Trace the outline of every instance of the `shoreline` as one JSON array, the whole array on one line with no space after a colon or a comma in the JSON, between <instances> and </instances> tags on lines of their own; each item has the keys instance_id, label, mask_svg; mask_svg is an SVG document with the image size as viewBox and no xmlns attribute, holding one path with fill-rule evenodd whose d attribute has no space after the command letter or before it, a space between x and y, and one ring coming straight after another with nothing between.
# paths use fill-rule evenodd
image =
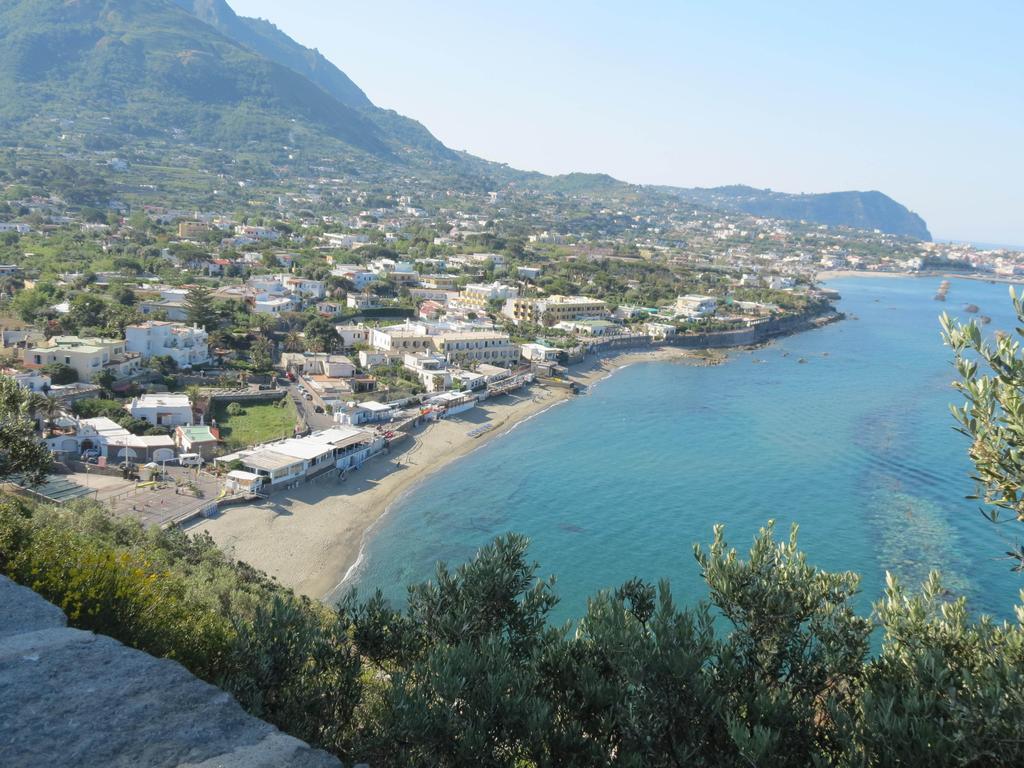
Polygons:
<instances>
[{"instance_id":1,"label":"shoreline","mask_svg":"<svg viewBox=\"0 0 1024 768\"><path fill-rule=\"evenodd\" d=\"M228 508L212 518L200 520L186 529L190 533L208 533L229 556L253 566L295 591L318 600L330 600L358 571L366 545L374 530L393 505L430 476L537 415L574 397L567 388L541 383L521 391L489 400L454 418L420 426L398 448L369 460L358 472L341 482L332 477L318 478L288 492L280 492L264 502ZM728 356L723 352L711 354L667 346L640 351L627 349L607 356L598 356L570 367L570 381L590 387L632 363L677 360L692 363L718 364ZM494 427L475 439L466 433L488 421Z\"/></svg>"},{"instance_id":2,"label":"shoreline","mask_svg":"<svg viewBox=\"0 0 1024 768\"><path fill-rule=\"evenodd\" d=\"M1018 285L1024 284L1024 276L1011 276L949 272L943 271L909 272L886 272L851 270L822 270L815 273L815 282L825 282L836 279L855 278L914 278L918 279L933 278L952 279L956 278L997 284Z\"/></svg>"}]
</instances>

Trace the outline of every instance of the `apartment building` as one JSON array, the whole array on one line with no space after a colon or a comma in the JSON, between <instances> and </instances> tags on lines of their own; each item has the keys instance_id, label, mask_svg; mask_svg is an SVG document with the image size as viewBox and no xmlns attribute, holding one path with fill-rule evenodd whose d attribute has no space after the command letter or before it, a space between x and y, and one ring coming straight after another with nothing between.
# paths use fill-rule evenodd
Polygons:
<instances>
[{"instance_id":1,"label":"apartment building","mask_svg":"<svg viewBox=\"0 0 1024 768\"><path fill-rule=\"evenodd\" d=\"M51 338L47 344L25 349L22 359L26 368L37 369L53 363L61 363L69 366L75 370L80 382L91 382L94 376L104 370L110 371L117 380L127 378L141 370L141 355L127 351L125 340L119 340L100 338L81 338L77 336L60 336Z\"/></svg>"},{"instance_id":2,"label":"apartment building","mask_svg":"<svg viewBox=\"0 0 1024 768\"><path fill-rule=\"evenodd\" d=\"M127 326L125 330L127 352L140 354L143 360L156 356L168 356L175 360L179 368L188 368L210 362L208 335L204 328L166 321L147 321L139 324Z\"/></svg>"},{"instance_id":3,"label":"apartment building","mask_svg":"<svg viewBox=\"0 0 1024 768\"><path fill-rule=\"evenodd\" d=\"M501 283L497 281L489 284L467 284L458 297L458 303L463 307L472 311L485 312L489 309L490 301L504 301L518 297L519 293L518 288Z\"/></svg>"},{"instance_id":4,"label":"apartment building","mask_svg":"<svg viewBox=\"0 0 1024 768\"><path fill-rule=\"evenodd\" d=\"M516 323L544 324L550 326L562 322L588 318L604 318L609 316L606 303L601 300L583 296L567 296L554 295L542 298L527 298L519 297L507 299L501 313Z\"/></svg>"}]
</instances>

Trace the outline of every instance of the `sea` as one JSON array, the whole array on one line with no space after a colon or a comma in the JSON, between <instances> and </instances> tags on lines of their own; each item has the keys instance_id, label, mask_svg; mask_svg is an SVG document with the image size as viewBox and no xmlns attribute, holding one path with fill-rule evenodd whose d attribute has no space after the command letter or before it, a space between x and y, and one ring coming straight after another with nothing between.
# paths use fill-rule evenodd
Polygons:
<instances>
[{"instance_id":1,"label":"sea","mask_svg":"<svg viewBox=\"0 0 1024 768\"><path fill-rule=\"evenodd\" d=\"M813 565L833 571L856 571L862 578L857 608L866 615L882 594L887 570L915 589L933 568L939 570L951 595L966 597L972 611L1010 619L1024 583L1004 554L1024 530L1019 524L994 525L979 514L965 437L957 432L948 405L959 402L950 352L942 343L938 318L943 310L964 319L991 316L986 332L1015 327L1007 285L953 278L945 303L934 299L940 278L873 278L831 280L846 320L749 350L731 352L726 363L705 368L678 362L643 362L623 367L583 395L532 418L428 478L395 503L369 534L361 563L348 584L363 594L378 588L400 605L410 584L433 577L437 560L459 565L496 536L511 531L528 535L540 575L554 575L560 602L552 618L559 622L583 615L588 597L638 576L653 582L667 578L678 603L693 603L707 596L693 553L693 544L710 542L715 524L724 524L727 541L742 553L760 528L773 519L780 540L797 524L800 545Z\"/></svg>"}]
</instances>

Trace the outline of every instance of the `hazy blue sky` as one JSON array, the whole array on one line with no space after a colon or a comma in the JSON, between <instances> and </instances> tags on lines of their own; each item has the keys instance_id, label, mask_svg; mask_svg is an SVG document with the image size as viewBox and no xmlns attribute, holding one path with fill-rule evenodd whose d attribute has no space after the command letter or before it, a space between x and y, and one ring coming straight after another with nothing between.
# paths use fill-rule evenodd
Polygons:
<instances>
[{"instance_id":1,"label":"hazy blue sky","mask_svg":"<svg viewBox=\"0 0 1024 768\"><path fill-rule=\"evenodd\" d=\"M793 192L880 189L925 217L935 237L1024 244L1024 2L1009 2L753 2L600 2L520 0L516 3L316 0L228 0L239 14L267 18L301 43L320 50L355 81L375 103L420 120L446 145L521 168L546 172L603 171L630 182L701 186L741 183Z\"/></svg>"}]
</instances>

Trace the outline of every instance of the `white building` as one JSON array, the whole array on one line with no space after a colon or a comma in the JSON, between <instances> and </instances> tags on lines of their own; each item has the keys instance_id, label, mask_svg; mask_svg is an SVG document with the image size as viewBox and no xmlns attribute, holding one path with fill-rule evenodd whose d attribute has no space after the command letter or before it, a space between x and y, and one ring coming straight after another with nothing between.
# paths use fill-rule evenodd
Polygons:
<instances>
[{"instance_id":1,"label":"white building","mask_svg":"<svg viewBox=\"0 0 1024 768\"><path fill-rule=\"evenodd\" d=\"M563 350L556 347L551 347L544 344L536 343L525 343L520 345L521 354L524 359L533 362L558 362Z\"/></svg>"},{"instance_id":2,"label":"white building","mask_svg":"<svg viewBox=\"0 0 1024 768\"><path fill-rule=\"evenodd\" d=\"M362 291L370 285L379 280L378 275L371 271L362 268L349 265L343 265L331 270L331 274L336 277L341 277L351 281L357 291Z\"/></svg>"},{"instance_id":3,"label":"white building","mask_svg":"<svg viewBox=\"0 0 1024 768\"><path fill-rule=\"evenodd\" d=\"M452 383L452 377L447 368L447 362L443 357L427 352L428 353L410 354L404 355L403 360L404 367L416 374L426 391L431 393L444 391L450 388Z\"/></svg>"},{"instance_id":4,"label":"white building","mask_svg":"<svg viewBox=\"0 0 1024 768\"><path fill-rule=\"evenodd\" d=\"M235 230L236 236L258 240L277 240L280 236L280 232L269 227L242 225L236 225Z\"/></svg>"},{"instance_id":5,"label":"white building","mask_svg":"<svg viewBox=\"0 0 1024 768\"><path fill-rule=\"evenodd\" d=\"M204 328L165 321L148 321L125 327L126 351L139 353L145 361L154 356L169 356L174 359L179 368L188 368L199 365L204 365L210 361L208 334Z\"/></svg>"},{"instance_id":6,"label":"white building","mask_svg":"<svg viewBox=\"0 0 1024 768\"><path fill-rule=\"evenodd\" d=\"M324 376L330 378L350 378L354 376L356 371L356 366L349 358L343 355L328 353L298 353L286 352L281 354L280 363L282 368L310 376Z\"/></svg>"},{"instance_id":7,"label":"white building","mask_svg":"<svg viewBox=\"0 0 1024 768\"><path fill-rule=\"evenodd\" d=\"M348 407L336 413L336 421L343 424L356 425L367 423L376 423L390 421L396 414L396 410L393 406L374 401L365 401L361 403L350 403Z\"/></svg>"},{"instance_id":8,"label":"white building","mask_svg":"<svg viewBox=\"0 0 1024 768\"><path fill-rule=\"evenodd\" d=\"M714 313L717 307L718 301L715 297L703 295L692 295L678 296L674 306L675 314L683 316L693 318L706 316Z\"/></svg>"},{"instance_id":9,"label":"white building","mask_svg":"<svg viewBox=\"0 0 1024 768\"><path fill-rule=\"evenodd\" d=\"M351 309L355 309L359 310L375 308L381 305L381 299L373 294L363 294L349 293L346 297L346 306Z\"/></svg>"},{"instance_id":10,"label":"white building","mask_svg":"<svg viewBox=\"0 0 1024 768\"><path fill-rule=\"evenodd\" d=\"M263 294L256 296L252 303L253 312L260 314L268 314L275 315L295 310L297 307L293 298L286 296L274 296L267 294Z\"/></svg>"},{"instance_id":11,"label":"white building","mask_svg":"<svg viewBox=\"0 0 1024 768\"><path fill-rule=\"evenodd\" d=\"M217 463L228 464L236 460L240 461L246 470L263 478L265 486L281 486L309 478L331 469L342 470L357 468L371 456L383 449L385 440L372 432L345 425L338 425L302 438L294 438L266 444L215 459Z\"/></svg>"},{"instance_id":12,"label":"white building","mask_svg":"<svg viewBox=\"0 0 1024 768\"><path fill-rule=\"evenodd\" d=\"M342 348L346 349L350 349L358 344L363 345L369 345L370 341L370 329L362 325L336 325L335 329L342 341Z\"/></svg>"},{"instance_id":13,"label":"white building","mask_svg":"<svg viewBox=\"0 0 1024 768\"><path fill-rule=\"evenodd\" d=\"M147 421L154 425L161 426L188 426L193 424L193 418L192 405L187 395L181 394L146 394L134 399L125 407L133 417Z\"/></svg>"},{"instance_id":14,"label":"white building","mask_svg":"<svg viewBox=\"0 0 1024 768\"><path fill-rule=\"evenodd\" d=\"M324 233L323 240L325 244L333 248L341 248L354 249L362 245L368 244L370 241L368 235L341 233Z\"/></svg>"},{"instance_id":15,"label":"white building","mask_svg":"<svg viewBox=\"0 0 1024 768\"><path fill-rule=\"evenodd\" d=\"M39 371L27 371L23 372L12 369L8 369L2 372L3 375L13 379L17 385L29 391L38 393L47 392L51 387L51 381L50 376Z\"/></svg>"}]
</instances>

